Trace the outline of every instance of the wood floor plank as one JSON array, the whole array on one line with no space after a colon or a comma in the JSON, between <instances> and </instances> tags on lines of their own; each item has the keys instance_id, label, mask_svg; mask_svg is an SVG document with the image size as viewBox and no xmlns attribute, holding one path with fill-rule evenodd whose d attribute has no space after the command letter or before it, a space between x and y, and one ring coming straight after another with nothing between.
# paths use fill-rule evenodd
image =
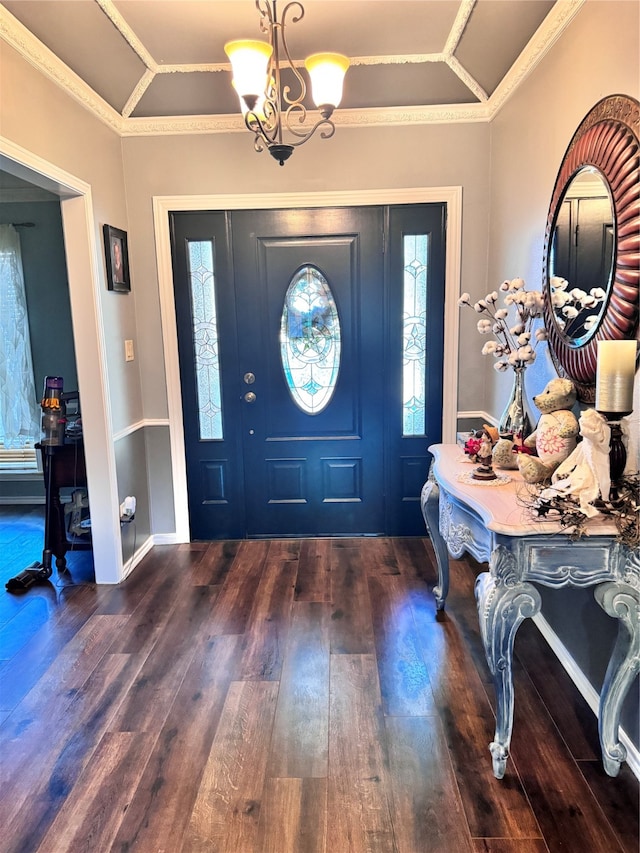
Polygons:
<instances>
[{"instance_id":1,"label":"wood floor plank","mask_svg":"<svg viewBox=\"0 0 640 853\"><path fill-rule=\"evenodd\" d=\"M203 771L209 755L228 689L238 664L241 648L241 638L237 636L212 637L203 648L198 648L184 679L130 804L124 816L113 845L114 853L162 850L179 851L197 797Z\"/></svg>"},{"instance_id":2,"label":"wood floor plank","mask_svg":"<svg viewBox=\"0 0 640 853\"><path fill-rule=\"evenodd\" d=\"M179 577L176 573L164 572L151 580L145 594L132 612L125 629L114 638L111 653L142 654L147 655L162 633L170 615L180 600L179 591L182 585Z\"/></svg>"},{"instance_id":3,"label":"wood floor plank","mask_svg":"<svg viewBox=\"0 0 640 853\"><path fill-rule=\"evenodd\" d=\"M485 838L483 839L474 839L474 853L553 853L542 839L514 839L492 838Z\"/></svg>"},{"instance_id":4,"label":"wood floor plank","mask_svg":"<svg viewBox=\"0 0 640 853\"><path fill-rule=\"evenodd\" d=\"M182 853L251 853L255 851L268 752L277 695L276 682L233 682L230 687L208 760L202 775L200 787L182 847Z\"/></svg>"},{"instance_id":5,"label":"wood floor plank","mask_svg":"<svg viewBox=\"0 0 640 853\"><path fill-rule=\"evenodd\" d=\"M526 620L518 630L515 652L519 662L523 664L550 714L555 721L565 740L574 758L588 760L600 759L600 752L597 719L580 693L575 690L568 674L562 666L558 666L558 661L549 646L540 643L539 632L532 620Z\"/></svg>"},{"instance_id":6,"label":"wood floor plank","mask_svg":"<svg viewBox=\"0 0 640 853\"><path fill-rule=\"evenodd\" d=\"M64 735L58 728L52 733L52 720L68 720L71 706L75 703L79 691L103 659L112 642L113 638L127 621L127 616L93 615L57 657L54 662L7 719L0 730L0 788L13 785L16 778L24 776L24 768L39 762L44 744L47 748L52 746L53 735L60 737Z\"/></svg>"},{"instance_id":7,"label":"wood floor plank","mask_svg":"<svg viewBox=\"0 0 640 853\"><path fill-rule=\"evenodd\" d=\"M127 694L110 723L113 731L159 731L163 726L180 685L197 649L197 638L211 611L218 593L216 587L187 587L182 593L156 643L147 656Z\"/></svg>"},{"instance_id":8,"label":"wood floor plank","mask_svg":"<svg viewBox=\"0 0 640 853\"><path fill-rule=\"evenodd\" d=\"M37 742L39 749L36 761L29 757L18 765L11 763L15 769L7 786L12 796L0 799L0 823L4 828L5 853L23 853L27 850L36 850L95 750L98 743L107 730L110 718L130 687L142 662L133 655L105 655L81 690L76 693L64 712L64 726L57 727L51 722L59 719L47 713L48 706L44 706L42 717L48 724L48 728Z\"/></svg>"},{"instance_id":9,"label":"wood floor plank","mask_svg":"<svg viewBox=\"0 0 640 853\"><path fill-rule=\"evenodd\" d=\"M221 585L231 570L239 549L240 542L235 540L197 544L204 546L204 553L202 557L190 570L190 582L194 585Z\"/></svg>"},{"instance_id":10,"label":"wood floor plank","mask_svg":"<svg viewBox=\"0 0 640 853\"><path fill-rule=\"evenodd\" d=\"M625 853L636 853L640 847L640 792L638 782L627 764L623 764L617 777L611 778L605 772L600 758L594 761L579 761L578 766L588 785Z\"/></svg>"},{"instance_id":11,"label":"wood floor plank","mask_svg":"<svg viewBox=\"0 0 640 853\"><path fill-rule=\"evenodd\" d=\"M58 609L37 632L20 652L0 668L0 705L3 709L12 710L17 705L45 674L50 666L56 662L56 658L83 628L97 607L98 597L93 586L83 585L64 592L63 600Z\"/></svg>"},{"instance_id":12,"label":"wood floor plank","mask_svg":"<svg viewBox=\"0 0 640 853\"><path fill-rule=\"evenodd\" d=\"M84 771L71 791L37 849L38 853L51 853L58 850L67 853L84 853L88 850L105 851L110 849L120 822L120 818L127 810L155 740L155 735L123 732L108 732L102 738Z\"/></svg>"},{"instance_id":13,"label":"wood floor plank","mask_svg":"<svg viewBox=\"0 0 640 853\"><path fill-rule=\"evenodd\" d=\"M298 566L298 560L284 560L278 557L272 557L270 549L255 595L253 607L249 617L244 636L244 653L236 680L278 680L280 677L291 615L291 609Z\"/></svg>"},{"instance_id":14,"label":"wood floor plank","mask_svg":"<svg viewBox=\"0 0 640 853\"><path fill-rule=\"evenodd\" d=\"M398 853L412 853L427 848L432 853L473 853L472 841L441 724L437 717L420 718L398 717L387 717L385 723L389 748L391 788L393 795L393 823Z\"/></svg>"},{"instance_id":15,"label":"wood floor plank","mask_svg":"<svg viewBox=\"0 0 640 853\"><path fill-rule=\"evenodd\" d=\"M542 836L513 764L508 764L505 779L498 781L493 775L488 745L493 736L495 720L485 689L465 649L464 640L453 621L423 623L419 630L423 652L458 783L467 820L473 837L535 838Z\"/></svg>"},{"instance_id":16,"label":"wood floor plank","mask_svg":"<svg viewBox=\"0 0 640 853\"><path fill-rule=\"evenodd\" d=\"M335 654L370 654L374 652L374 641L366 573L362 564L360 551L356 546L349 547L350 540L337 540L333 542L332 555L331 592L333 607L331 618L331 652Z\"/></svg>"},{"instance_id":17,"label":"wood floor plank","mask_svg":"<svg viewBox=\"0 0 640 853\"><path fill-rule=\"evenodd\" d=\"M331 663L330 723L329 730L329 772L327 810L327 850L354 853L383 852L398 853L392 827L388 773L388 759L375 660L372 655L333 655Z\"/></svg>"},{"instance_id":18,"label":"wood floor plank","mask_svg":"<svg viewBox=\"0 0 640 853\"><path fill-rule=\"evenodd\" d=\"M267 778L259 823L258 840L255 850L261 853L325 853L327 815L326 811L327 783L326 778L305 779L295 778Z\"/></svg>"},{"instance_id":19,"label":"wood floor plank","mask_svg":"<svg viewBox=\"0 0 640 853\"><path fill-rule=\"evenodd\" d=\"M275 539L269 540L268 556L270 560L295 561L299 559L300 555L302 540L289 538L287 539Z\"/></svg>"},{"instance_id":20,"label":"wood floor plank","mask_svg":"<svg viewBox=\"0 0 640 853\"><path fill-rule=\"evenodd\" d=\"M296 580L295 595L295 601L312 601L327 602L331 601L331 561L332 541L328 539L306 539L300 543L299 568Z\"/></svg>"},{"instance_id":21,"label":"wood floor plank","mask_svg":"<svg viewBox=\"0 0 640 853\"><path fill-rule=\"evenodd\" d=\"M596 721L537 631L525 621L515 642L516 714L511 755L504 780L493 778L488 744L493 735L495 694L481 642L473 586L481 565L471 558L450 561L451 586L445 614L439 622L432 590L437 577L430 540L368 538L194 543L154 547L120 586L70 584L74 573L1 600L9 620L25 607L40 608L47 618L27 642L8 636L17 652L0 671L0 725L0 852L5 853L229 853L419 853L438 849L451 853L638 853L640 785L625 764L615 780L604 775L595 738ZM14 536L11 565L26 565L31 550L42 550L42 530L28 520L24 528L38 539L21 554ZM421 715L410 687L424 684L425 669L433 696L432 714ZM0 506L0 563L13 528Z\"/></svg>"},{"instance_id":22,"label":"wood floor plank","mask_svg":"<svg viewBox=\"0 0 640 853\"><path fill-rule=\"evenodd\" d=\"M235 563L235 570L229 574L223 583L212 613L214 634L240 634L244 632L253 606L254 597L266 560L270 542L263 540L246 540L240 543Z\"/></svg>"},{"instance_id":23,"label":"wood floor plank","mask_svg":"<svg viewBox=\"0 0 640 853\"><path fill-rule=\"evenodd\" d=\"M279 693L267 775L275 777L324 777L327 773L329 695L329 606L319 602L296 602L293 607L293 617L287 643Z\"/></svg>"},{"instance_id":24,"label":"wood floor plank","mask_svg":"<svg viewBox=\"0 0 640 853\"><path fill-rule=\"evenodd\" d=\"M422 657L409 597L401 576L375 577L368 578L378 671L384 714L389 715L423 716L437 713L426 666Z\"/></svg>"},{"instance_id":25,"label":"wood floor plank","mask_svg":"<svg viewBox=\"0 0 640 853\"><path fill-rule=\"evenodd\" d=\"M526 673L516 673L514 680L515 699L514 728L511 744L511 761L516 767L526 787L528 797L548 846L553 850L560 849L569 853L620 853L623 848L608 823L602 820L600 806L574 761Z\"/></svg>"}]
</instances>

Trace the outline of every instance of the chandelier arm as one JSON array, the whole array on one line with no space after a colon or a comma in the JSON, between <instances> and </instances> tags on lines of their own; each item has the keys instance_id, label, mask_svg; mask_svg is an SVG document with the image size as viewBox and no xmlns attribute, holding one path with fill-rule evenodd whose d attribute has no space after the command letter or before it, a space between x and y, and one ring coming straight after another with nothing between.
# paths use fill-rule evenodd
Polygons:
<instances>
[{"instance_id":1,"label":"chandelier arm","mask_svg":"<svg viewBox=\"0 0 640 853\"><path fill-rule=\"evenodd\" d=\"M262 32L269 34L274 24L275 8L272 12L272 3L267 0L255 0L255 5L260 15L259 27Z\"/></svg>"},{"instance_id":2,"label":"chandelier arm","mask_svg":"<svg viewBox=\"0 0 640 853\"><path fill-rule=\"evenodd\" d=\"M302 131L288 126L287 130L300 141L290 141L289 144L293 147L298 147L308 140L321 128L319 136L324 139L330 139L335 133L335 125L330 119L320 118L313 126Z\"/></svg>"},{"instance_id":3,"label":"chandelier arm","mask_svg":"<svg viewBox=\"0 0 640 853\"><path fill-rule=\"evenodd\" d=\"M283 100L288 104L292 105L301 104L306 95L306 84L304 79L292 60L289 50L285 34L286 18L290 11L295 7L300 11L292 14L291 23L298 23L304 16L304 7L296 0L294 0L285 6L282 12L280 23L275 22L275 27L279 27L281 34L281 44L288 64L298 83L300 91L298 97L293 100L289 97L290 90L289 86L284 87L282 91Z\"/></svg>"},{"instance_id":4,"label":"chandelier arm","mask_svg":"<svg viewBox=\"0 0 640 853\"><path fill-rule=\"evenodd\" d=\"M264 140L264 144L268 146L275 142L278 126L271 127L262 120L255 112L250 111L244 116L245 125L251 132L255 134L256 140L260 138Z\"/></svg>"},{"instance_id":5,"label":"chandelier arm","mask_svg":"<svg viewBox=\"0 0 640 853\"><path fill-rule=\"evenodd\" d=\"M317 131L324 140L333 137L336 125L330 120L334 109L333 103L329 99L318 106L320 117L311 127L304 127L309 112L304 104L307 91L307 83L291 58L285 33L288 22L296 23L304 17L304 8L298 0L287 2L278 21L277 0L255 0L255 5L260 15L260 30L267 35L271 49L267 65L267 80L264 94L259 96L253 94L243 95L245 107L251 107L244 114L245 126L254 134L254 149L258 152L268 150L272 157L282 165L288 160L294 149L310 139ZM299 96L293 98L290 85L282 85L280 49L299 87ZM284 131L295 139L290 142L283 139ZM346 66L341 70L344 76Z\"/></svg>"}]
</instances>

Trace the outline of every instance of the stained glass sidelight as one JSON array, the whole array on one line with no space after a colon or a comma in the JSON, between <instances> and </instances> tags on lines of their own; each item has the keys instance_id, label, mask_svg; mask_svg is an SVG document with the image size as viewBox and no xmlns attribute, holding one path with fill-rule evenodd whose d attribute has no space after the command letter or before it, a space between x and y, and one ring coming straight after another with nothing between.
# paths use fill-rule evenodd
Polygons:
<instances>
[{"instance_id":1,"label":"stained glass sidelight","mask_svg":"<svg viewBox=\"0 0 640 853\"><path fill-rule=\"evenodd\" d=\"M340 325L337 307L328 282L320 270L307 264L295 273L286 292L281 321L281 357L285 378L293 400L303 412L314 415L319 413L328 405L336 386L340 364L341 342Z\"/></svg>"},{"instance_id":2,"label":"stained glass sidelight","mask_svg":"<svg viewBox=\"0 0 640 853\"><path fill-rule=\"evenodd\" d=\"M404 235L403 240L403 436L417 436L424 435L426 431L426 414L425 410L426 388L426 310L428 255L428 235Z\"/></svg>"},{"instance_id":3,"label":"stained glass sidelight","mask_svg":"<svg viewBox=\"0 0 640 853\"><path fill-rule=\"evenodd\" d=\"M188 241L188 270L191 293L194 355L197 390L197 399L199 423L199 436L201 440L223 439L221 388L220 381L219 348L217 329L213 248L213 241Z\"/></svg>"}]
</instances>

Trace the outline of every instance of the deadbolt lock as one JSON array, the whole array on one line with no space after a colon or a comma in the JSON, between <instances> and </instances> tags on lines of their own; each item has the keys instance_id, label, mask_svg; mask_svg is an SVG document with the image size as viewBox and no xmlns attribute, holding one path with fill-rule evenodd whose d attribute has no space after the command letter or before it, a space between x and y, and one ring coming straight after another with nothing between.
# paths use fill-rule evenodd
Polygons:
<instances>
[{"instance_id":1,"label":"deadbolt lock","mask_svg":"<svg viewBox=\"0 0 640 853\"><path fill-rule=\"evenodd\" d=\"M248 403L253 403L257 400L255 393L251 392L247 392L244 396L244 400Z\"/></svg>"}]
</instances>

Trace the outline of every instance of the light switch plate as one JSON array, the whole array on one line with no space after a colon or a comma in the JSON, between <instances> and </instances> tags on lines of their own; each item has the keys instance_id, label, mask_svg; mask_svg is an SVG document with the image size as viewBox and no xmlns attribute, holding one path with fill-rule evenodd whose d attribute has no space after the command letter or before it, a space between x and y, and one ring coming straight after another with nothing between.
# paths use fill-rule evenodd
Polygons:
<instances>
[{"instance_id":1,"label":"light switch plate","mask_svg":"<svg viewBox=\"0 0 640 853\"><path fill-rule=\"evenodd\" d=\"M132 340L125 340L125 361L129 362L134 360L134 348Z\"/></svg>"}]
</instances>

